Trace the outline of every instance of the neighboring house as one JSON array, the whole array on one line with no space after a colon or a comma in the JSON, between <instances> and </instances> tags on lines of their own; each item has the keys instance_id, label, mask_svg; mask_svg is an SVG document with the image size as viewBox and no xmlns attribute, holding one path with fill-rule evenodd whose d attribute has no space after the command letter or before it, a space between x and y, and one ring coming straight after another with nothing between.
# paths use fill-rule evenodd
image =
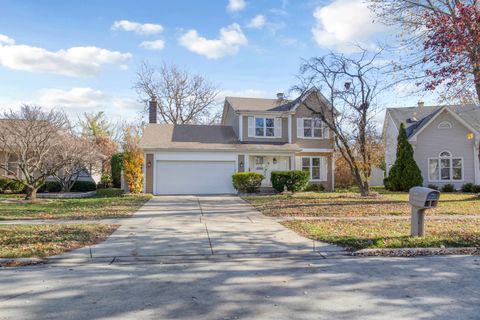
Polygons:
<instances>
[{"instance_id":1,"label":"neighboring house","mask_svg":"<svg viewBox=\"0 0 480 320\"><path fill-rule=\"evenodd\" d=\"M278 94L276 99L268 99L228 97L225 100L221 125L187 125L157 124L156 101L150 102L150 122L146 127L140 143L145 155L144 180L145 192L156 194L226 194L235 192L232 185L232 174L236 172L258 172L265 176L262 187L271 187L270 175L273 170L309 170L311 183L321 184L328 190L332 190L334 185L333 135L323 122L314 116L313 112L304 105L306 99L310 99L308 105L317 112L331 108L325 98L315 90L311 90L292 101L285 100L282 94Z\"/></svg>"},{"instance_id":2,"label":"neighboring house","mask_svg":"<svg viewBox=\"0 0 480 320\"><path fill-rule=\"evenodd\" d=\"M387 175L396 158L397 138L400 124L404 123L409 141L413 147L415 160L421 171L425 186L432 184L439 186L452 183L457 189L466 183L473 183L480 184L479 154L480 136L480 106L471 105L439 106L424 106L421 102L418 107L402 108L387 108L384 125L384 135L386 146L385 156Z\"/></svg>"}]
</instances>

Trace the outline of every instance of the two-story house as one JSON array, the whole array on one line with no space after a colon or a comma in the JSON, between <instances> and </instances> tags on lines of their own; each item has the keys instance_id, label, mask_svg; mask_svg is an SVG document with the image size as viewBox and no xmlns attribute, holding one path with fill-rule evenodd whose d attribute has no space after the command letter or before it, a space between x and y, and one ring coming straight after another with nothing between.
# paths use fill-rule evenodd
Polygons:
<instances>
[{"instance_id":1,"label":"two-story house","mask_svg":"<svg viewBox=\"0 0 480 320\"><path fill-rule=\"evenodd\" d=\"M453 184L458 190L464 183L471 183L480 184L480 157L479 153L480 143L480 106L472 105L427 106L420 102L418 107L387 108L384 124L385 157L387 176L396 159L397 139L401 122L405 125L408 139L414 150L414 158L422 173L425 186L432 184L440 187L446 184Z\"/></svg>"},{"instance_id":2,"label":"two-story house","mask_svg":"<svg viewBox=\"0 0 480 320\"><path fill-rule=\"evenodd\" d=\"M232 174L236 172L257 172L266 176L261 185L265 187L271 186L270 173L276 170L309 170L311 183L322 184L326 190L332 190L334 186L334 148L333 135L327 127L315 114L332 109L327 100L316 90L311 90L294 100L285 100L282 94L278 94L276 99L265 99L238 97L226 97L224 104L221 125L178 125L157 123L157 105L155 101L150 101L149 122L145 129L140 143L145 155L144 176L144 192L156 194L227 194L235 192L232 185Z\"/></svg>"}]
</instances>

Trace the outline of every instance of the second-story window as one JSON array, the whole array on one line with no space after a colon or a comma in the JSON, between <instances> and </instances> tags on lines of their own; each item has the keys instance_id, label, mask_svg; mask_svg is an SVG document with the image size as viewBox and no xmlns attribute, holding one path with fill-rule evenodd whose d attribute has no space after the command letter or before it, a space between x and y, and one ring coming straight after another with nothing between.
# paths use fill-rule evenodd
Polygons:
<instances>
[{"instance_id":1,"label":"second-story window","mask_svg":"<svg viewBox=\"0 0 480 320\"><path fill-rule=\"evenodd\" d=\"M326 126L324 126L322 121L318 118L304 118L303 121L304 137L322 138L325 136Z\"/></svg>"},{"instance_id":2,"label":"second-story window","mask_svg":"<svg viewBox=\"0 0 480 320\"><path fill-rule=\"evenodd\" d=\"M273 118L255 118L255 136L260 137L274 137L275 135L275 119Z\"/></svg>"}]
</instances>

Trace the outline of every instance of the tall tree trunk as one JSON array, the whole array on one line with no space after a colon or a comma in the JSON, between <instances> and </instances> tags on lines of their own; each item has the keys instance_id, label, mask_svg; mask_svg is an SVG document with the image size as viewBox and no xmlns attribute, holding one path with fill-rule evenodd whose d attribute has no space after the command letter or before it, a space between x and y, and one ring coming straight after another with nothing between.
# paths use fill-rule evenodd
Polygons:
<instances>
[{"instance_id":1,"label":"tall tree trunk","mask_svg":"<svg viewBox=\"0 0 480 320\"><path fill-rule=\"evenodd\" d=\"M38 188L33 188L29 186L27 188L25 200L32 200L32 201L37 199L37 192Z\"/></svg>"}]
</instances>

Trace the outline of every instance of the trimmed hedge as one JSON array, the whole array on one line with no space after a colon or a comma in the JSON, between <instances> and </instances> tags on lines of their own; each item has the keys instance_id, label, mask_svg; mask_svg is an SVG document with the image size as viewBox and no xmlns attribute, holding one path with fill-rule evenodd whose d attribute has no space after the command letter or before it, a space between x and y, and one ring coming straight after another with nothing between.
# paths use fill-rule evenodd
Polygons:
<instances>
[{"instance_id":1,"label":"trimmed hedge","mask_svg":"<svg viewBox=\"0 0 480 320\"><path fill-rule=\"evenodd\" d=\"M323 184L317 183L309 183L305 189L305 191L316 192L321 192L325 191L325 188Z\"/></svg>"},{"instance_id":2,"label":"trimmed hedge","mask_svg":"<svg viewBox=\"0 0 480 320\"><path fill-rule=\"evenodd\" d=\"M264 175L254 172L239 172L241 173L236 173L232 175L232 182L234 187L238 192L253 193L259 192L262 180L264 179Z\"/></svg>"},{"instance_id":3,"label":"trimmed hedge","mask_svg":"<svg viewBox=\"0 0 480 320\"><path fill-rule=\"evenodd\" d=\"M293 193L304 190L307 186L309 182L310 175L308 171L294 170L289 171L272 171L271 175L271 179L272 185L275 190L282 193L285 189Z\"/></svg>"},{"instance_id":4,"label":"trimmed hedge","mask_svg":"<svg viewBox=\"0 0 480 320\"><path fill-rule=\"evenodd\" d=\"M76 181L72 187L71 192L85 192L94 191L98 188L97 187L95 183L90 181ZM60 183L56 181L47 181L39 190L38 192L61 192L62 188Z\"/></svg>"},{"instance_id":5,"label":"trimmed hedge","mask_svg":"<svg viewBox=\"0 0 480 320\"><path fill-rule=\"evenodd\" d=\"M0 193L7 193L5 192L14 193L21 193L25 192L26 187L22 181L21 181L5 178L1 179L0 180Z\"/></svg>"},{"instance_id":6,"label":"trimmed hedge","mask_svg":"<svg viewBox=\"0 0 480 320\"><path fill-rule=\"evenodd\" d=\"M441 191L446 193L451 192L455 192L456 190L454 185L452 184L446 184L442 187Z\"/></svg>"}]
</instances>

